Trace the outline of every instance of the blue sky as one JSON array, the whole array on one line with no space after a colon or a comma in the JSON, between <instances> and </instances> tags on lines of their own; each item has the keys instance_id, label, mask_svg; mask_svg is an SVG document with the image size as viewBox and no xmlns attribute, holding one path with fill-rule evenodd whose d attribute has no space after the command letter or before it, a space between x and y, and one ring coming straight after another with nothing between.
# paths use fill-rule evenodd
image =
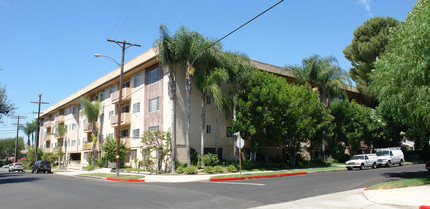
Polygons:
<instances>
[{"instance_id":1,"label":"blue sky","mask_svg":"<svg viewBox=\"0 0 430 209\"><path fill-rule=\"evenodd\" d=\"M210 38L220 38L279 1L277 0L185 0L181 1L173 0L83 0L65 1L43 0L39 1L29 0L0 0L0 69L0 86L6 85L8 98L17 108L16 115L27 116L26 123L34 118L33 111L37 111L37 105L29 102L38 100L38 94L42 94L42 100L51 104L42 106L42 110L58 102L116 68L116 64L106 59L93 57L97 53L111 56L119 61L121 57L121 49L116 44L105 41L108 39L123 40L143 46L129 48L126 53L126 62L154 46L154 40L159 37L158 29L160 24L165 23L173 35L181 24ZM222 41L224 50L244 52L252 59L279 66L300 65L302 59L318 53L322 57L333 55L337 58L341 67L347 71L352 66L344 57L342 51L351 41L355 29L371 17L381 16L385 17L390 16L402 21L412 9L416 0L300 0L290 1L286 0L273 9ZM0 138L16 137L16 126L11 125L15 121L5 117L0 125Z\"/></svg>"}]
</instances>

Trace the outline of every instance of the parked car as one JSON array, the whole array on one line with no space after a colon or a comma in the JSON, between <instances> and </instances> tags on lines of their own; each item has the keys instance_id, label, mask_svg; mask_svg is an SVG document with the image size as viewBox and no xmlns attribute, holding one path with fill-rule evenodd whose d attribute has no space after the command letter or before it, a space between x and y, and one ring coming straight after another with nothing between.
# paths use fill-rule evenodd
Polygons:
<instances>
[{"instance_id":1,"label":"parked car","mask_svg":"<svg viewBox=\"0 0 430 209\"><path fill-rule=\"evenodd\" d=\"M354 168L360 168L360 170L362 170L366 167L372 167L374 170L377 166L377 156L374 154L360 154L358 155L354 155L350 160L346 162L346 167L348 170L352 170Z\"/></svg>"},{"instance_id":2,"label":"parked car","mask_svg":"<svg viewBox=\"0 0 430 209\"><path fill-rule=\"evenodd\" d=\"M11 166L13 164L8 164L1 167L7 169L8 169L10 165Z\"/></svg>"},{"instance_id":3,"label":"parked car","mask_svg":"<svg viewBox=\"0 0 430 209\"><path fill-rule=\"evenodd\" d=\"M10 171L8 172L15 172L13 171L23 172L24 168L24 165L23 164L18 162L19 163L13 163L9 166L8 170Z\"/></svg>"},{"instance_id":4,"label":"parked car","mask_svg":"<svg viewBox=\"0 0 430 209\"><path fill-rule=\"evenodd\" d=\"M428 171L430 174L430 160L426 162L425 167Z\"/></svg>"},{"instance_id":5,"label":"parked car","mask_svg":"<svg viewBox=\"0 0 430 209\"><path fill-rule=\"evenodd\" d=\"M378 157L377 165L379 166L384 165L387 167L389 167L394 164L399 164L397 165L402 166L404 162L404 155L400 147L392 147L388 148L384 148L374 149L376 150L376 154Z\"/></svg>"},{"instance_id":6,"label":"parked car","mask_svg":"<svg viewBox=\"0 0 430 209\"><path fill-rule=\"evenodd\" d=\"M36 162L35 163L32 167L31 170L32 168L32 173L36 172L37 173L41 172L46 173L46 172L51 173L51 165L50 161L42 160Z\"/></svg>"}]
</instances>

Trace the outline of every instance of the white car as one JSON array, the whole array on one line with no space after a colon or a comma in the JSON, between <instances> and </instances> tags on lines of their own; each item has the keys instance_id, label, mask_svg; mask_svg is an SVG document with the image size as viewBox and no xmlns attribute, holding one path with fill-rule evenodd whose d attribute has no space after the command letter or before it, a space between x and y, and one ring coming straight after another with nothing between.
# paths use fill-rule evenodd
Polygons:
<instances>
[{"instance_id":1,"label":"white car","mask_svg":"<svg viewBox=\"0 0 430 209\"><path fill-rule=\"evenodd\" d=\"M9 166L8 170L9 168L9 172L13 172L15 171L20 172L24 172L24 165L22 163L18 162L19 163L13 163L11 164L13 165Z\"/></svg>"},{"instance_id":2,"label":"white car","mask_svg":"<svg viewBox=\"0 0 430 209\"><path fill-rule=\"evenodd\" d=\"M378 159L377 164L379 166L384 165L387 167L389 167L394 164L399 164L399 166L402 166L404 162L404 155L400 147L392 147L388 148L384 148L374 149L376 150L376 154Z\"/></svg>"},{"instance_id":3,"label":"white car","mask_svg":"<svg viewBox=\"0 0 430 209\"><path fill-rule=\"evenodd\" d=\"M7 165L2 166L2 168L8 169L10 165L11 166L13 164L9 164Z\"/></svg>"},{"instance_id":4,"label":"white car","mask_svg":"<svg viewBox=\"0 0 430 209\"><path fill-rule=\"evenodd\" d=\"M373 169L377 167L377 156L374 154L360 154L358 155L354 155L350 160L346 162L346 167L348 170L352 170L354 168L360 168L360 170L362 170L366 167L372 167Z\"/></svg>"}]
</instances>

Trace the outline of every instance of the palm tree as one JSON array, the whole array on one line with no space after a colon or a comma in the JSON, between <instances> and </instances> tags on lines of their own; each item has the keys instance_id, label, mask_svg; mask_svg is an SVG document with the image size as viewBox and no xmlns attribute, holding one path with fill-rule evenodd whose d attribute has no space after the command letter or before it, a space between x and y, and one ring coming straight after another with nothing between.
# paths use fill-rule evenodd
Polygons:
<instances>
[{"instance_id":1,"label":"palm tree","mask_svg":"<svg viewBox=\"0 0 430 209\"><path fill-rule=\"evenodd\" d=\"M169 97L171 101L170 105L171 113L171 125L172 147L171 158L172 172L176 172L176 111L176 83L175 76L176 72L177 58L175 50L176 50L175 45L175 40L170 35L167 28L164 24L161 24L159 29L160 33L159 39L155 41L156 49L158 53L158 58L161 65L168 71L169 75L169 82L168 86L169 90Z\"/></svg>"},{"instance_id":2,"label":"palm tree","mask_svg":"<svg viewBox=\"0 0 430 209\"><path fill-rule=\"evenodd\" d=\"M63 143L65 143L64 137L65 133L66 135L67 129L64 125L57 124L55 128L57 132L53 133L56 137L56 138L61 139L63 139ZM58 143L59 149L59 167L61 168L62 151L61 143Z\"/></svg>"},{"instance_id":3,"label":"palm tree","mask_svg":"<svg viewBox=\"0 0 430 209\"><path fill-rule=\"evenodd\" d=\"M202 92L201 101L201 155L201 159L203 159L204 149L204 133L205 127L206 105L206 98L208 95L212 95L215 103L217 107L217 114L219 109L219 108L224 100L224 96L221 90L220 86L220 82L228 80L228 72L224 69L216 68L211 73L208 69L207 71L200 70L202 71L197 71L195 78L197 88ZM202 166L204 166L203 161L202 162Z\"/></svg>"},{"instance_id":4,"label":"palm tree","mask_svg":"<svg viewBox=\"0 0 430 209\"><path fill-rule=\"evenodd\" d=\"M84 114L87 118L88 122L92 124L92 132L91 136L93 144L92 147L92 153L91 157L92 161L92 166L95 166L95 148L97 140L97 135L96 122L98 118L100 110L100 101L96 101L92 102L88 99L82 96L79 100L83 106L82 114Z\"/></svg>"},{"instance_id":5,"label":"palm tree","mask_svg":"<svg viewBox=\"0 0 430 209\"><path fill-rule=\"evenodd\" d=\"M183 26L174 34L175 44L175 50L178 62L185 66L185 80L186 102L186 123L185 138L187 154L187 165L191 167L190 150L190 122L191 112L190 101L192 82L192 78L195 72L195 66L204 61L208 57L213 57L221 51L221 44L214 44L215 42L208 40L198 33L190 30Z\"/></svg>"},{"instance_id":6,"label":"palm tree","mask_svg":"<svg viewBox=\"0 0 430 209\"><path fill-rule=\"evenodd\" d=\"M25 126L21 127L21 131L22 129L27 136L28 138L28 145L31 146L31 144L35 144L33 143L35 142L31 143L30 136L32 136L33 141L34 139L34 135L32 135L36 130L36 125L37 127L36 123L38 123L34 120L30 122L27 122Z\"/></svg>"},{"instance_id":7,"label":"palm tree","mask_svg":"<svg viewBox=\"0 0 430 209\"><path fill-rule=\"evenodd\" d=\"M326 58L322 58L318 55L313 55L308 58L304 58L302 61L302 66L285 67L285 70L292 72L300 84L305 84L311 89L317 89L320 101L328 105L329 103L329 99L334 97L341 96L346 96L345 90L347 86L346 83L351 83L350 79L347 72L340 68L337 64L338 63L336 58L331 56Z\"/></svg>"},{"instance_id":8,"label":"palm tree","mask_svg":"<svg viewBox=\"0 0 430 209\"><path fill-rule=\"evenodd\" d=\"M310 90L316 89L318 92L318 96L321 102L329 106L330 99L335 97L342 96L346 97L346 93L347 83L351 82L347 72L346 72L337 65L337 58L330 56L326 58L322 58L318 55L313 55L308 58L304 58L302 61L302 66L285 67L285 69L293 74L296 78L300 84L308 86ZM325 162L325 143L323 138L321 148L322 153L324 162Z\"/></svg>"}]
</instances>

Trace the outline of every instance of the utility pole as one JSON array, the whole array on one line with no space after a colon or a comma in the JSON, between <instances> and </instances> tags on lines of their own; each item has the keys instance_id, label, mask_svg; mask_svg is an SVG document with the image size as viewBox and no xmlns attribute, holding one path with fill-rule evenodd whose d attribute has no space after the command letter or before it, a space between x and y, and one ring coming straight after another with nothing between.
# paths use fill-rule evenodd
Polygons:
<instances>
[{"instance_id":1,"label":"utility pole","mask_svg":"<svg viewBox=\"0 0 430 209\"><path fill-rule=\"evenodd\" d=\"M116 176L119 176L120 164L120 145L121 125L121 117L122 97L123 76L124 65L125 49L130 48L128 47L134 46L141 47L141 45L134 44L126 42L125 40L123 41L118 41L107 39L108 42L112 42L118 44L122 49L122 55L121 66L120 75L119 96L119 100L117 108L118 121L117 122L117 128L116 139L117 137L116 146Z\"/></svg>"},{"instance_id":2,"label":"utility pole","mask_svg":"<svg viewBox=\"0 0 430 209\"><path fill-rule=\"evenodd\" d=\"M42 94L39 94L39 102L32 102L30 103L34 103L38 104L38 114L37 121L36 134L35 151L35 163L38 159L37 158L37 151L39 143L39 135L40 127L39 129L40 124L39 126L40 120L40 112L41 104L50 104L47 102L42 102L41 100Z\"/></svg>"},{"instance_id":3,"label":"utility pole","mask_svg":"<svg viewBox=\"0 0 430 209\"><path fill-rule=\"evenodd\" d=\"M19 124L19 120L21 119L25 119L28 117L24 116L11 116L12 119L17 119L17 124L11 124L13 125L17 125L17 133L15 145L15 162L17 162L17 161L18 153L17 155L18 150L18 146L19 130L20 126Z\"/></svg>"}]
</instances>

